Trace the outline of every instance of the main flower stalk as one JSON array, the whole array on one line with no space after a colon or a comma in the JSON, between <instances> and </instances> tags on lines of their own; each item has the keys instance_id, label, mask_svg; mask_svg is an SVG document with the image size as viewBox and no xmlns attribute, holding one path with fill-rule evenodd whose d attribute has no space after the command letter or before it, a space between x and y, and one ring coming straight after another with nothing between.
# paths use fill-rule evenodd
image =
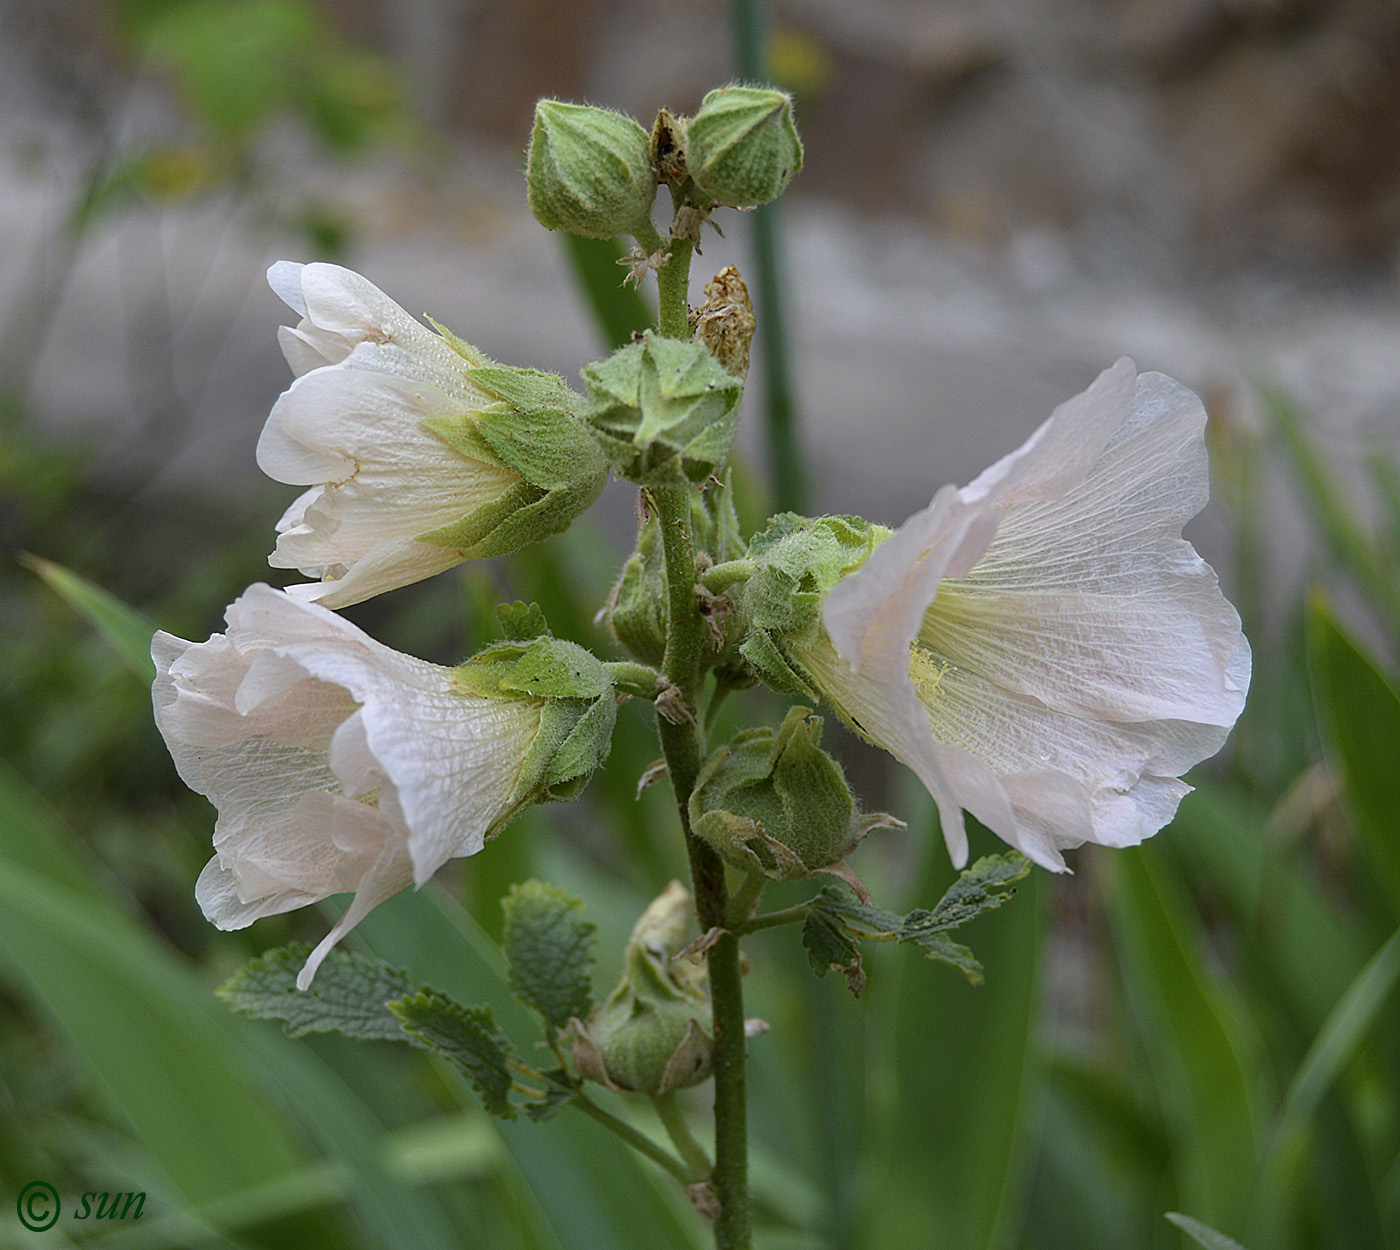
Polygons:
<instances>
[{"instance_id":1,"label":"main flower stalk","mask_svg":"<svg viewBox=\"0 0 1400 1250\"><path fill-rule=\"evenodd\" d=\"M723 863L715 852L691 833L688 805L705 751L697 711L706 628L698 610L695 589L697 574L691 530L689 491L683 487L661 487L651 493L659 515L667 579L668 628L661 674L674 693L680 719L658 715L660 738L685 837L701 931L724 927L728 910L728 894ZM747 1173L746 1059L743 998L738 937L726 932L708 949L707 958L714 1028L715 1166L711 1182L716 1202L715 1239L718 1250L744 1250L751 1245L751 1217ZM687 337L686 294L691 247L688 242L672 240L670 258L657 273L662 295L659 332L674 337Z\"/></svg>"}]
</instances>

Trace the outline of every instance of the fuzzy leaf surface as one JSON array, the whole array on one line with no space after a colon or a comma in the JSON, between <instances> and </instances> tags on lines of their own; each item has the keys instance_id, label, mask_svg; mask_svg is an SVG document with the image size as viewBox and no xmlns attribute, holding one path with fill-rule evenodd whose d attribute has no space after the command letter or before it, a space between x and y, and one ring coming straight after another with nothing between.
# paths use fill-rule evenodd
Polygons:
<instances>
[{"instance_id":1,"label":"fuzzy leaf surface","mask_svg":"<svg viewBox=\"0 0 1400 1250\"><path fill-rule=\"evenodd\" d=\"M328 954L308 990L297 990L296 979L312 948L306 944L293 944L269 951L244 965L217 991L219 997L236 1010L257 1018L281 1020L288 1035L295 1038L306 1033L335 1031L360 1039L404 1041L404 1032L396 1016L386 1006L389 1001L403 998L415 989L406 971L373 958L338 948Z\"/></svg>"},{"instance_id":2,"label":"fuzzy leaf surface","mask_svg":"<svg viewBox=\"0 0 1400 1250\"><path fill-rule=\"evenodd\" d=\"M573 1017L586 1018L592 1003L591 978L594 962L595 926L583 918L583 902L564 891L534 879L514 886L502 903L504 914L503 945L508 964L510 983L518 999L541 1016L551 1038Z\"/></svg>"},{"instance_id":3,"label":"fuzzy leaf surface","mask_svg":"<svg viewBox=\"0 0 1400 1250\"><path fill-rule=\"evenodd\" d=\"M484 1005L465 1007L434 991L423 991L388 1005L389 1009L401 1024L403 1031L458 1067L481 1096L486 1111L505 1119L515 1119L516 1108L508 1099L511 1082L509 1064L515 1049L499 1027L489 1006Z\"/></svg>"}]
</instances>

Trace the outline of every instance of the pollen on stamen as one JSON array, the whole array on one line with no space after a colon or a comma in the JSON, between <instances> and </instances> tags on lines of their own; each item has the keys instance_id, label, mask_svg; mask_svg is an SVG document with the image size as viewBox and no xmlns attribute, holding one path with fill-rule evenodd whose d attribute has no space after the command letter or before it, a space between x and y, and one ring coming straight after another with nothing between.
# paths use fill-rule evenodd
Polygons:
<instances>
[{"instance_id":1,"label":"pollen on stamen","mask_svg":"<svg viewBox=\"0 0 1400 1250\"><path fill-rule=\"evenodd\" d=\"M952 666L945 660L937 660L917 643L911 643L910 652L909 675L916 694L927 705L932 703L936 697L940 682Z\"/></svg>"}]
</instances>

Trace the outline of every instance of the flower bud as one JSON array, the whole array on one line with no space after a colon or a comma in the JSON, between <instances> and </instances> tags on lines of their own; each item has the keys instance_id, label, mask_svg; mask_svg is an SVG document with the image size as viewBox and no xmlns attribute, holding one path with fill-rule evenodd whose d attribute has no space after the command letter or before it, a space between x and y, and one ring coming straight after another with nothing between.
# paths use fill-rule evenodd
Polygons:
<instances>
[{"instance_id":1,"label":"flower bud","mask_svg":"<svg viewBox=\"0 0 1400 1250\"><path fill-rule=\"evenodd\" d=\"M655 486L698 485L717 472L728 456L735 430L743 383L725 370L699 342L659 337L649 334L583 370L590 394L580 415L591 428L618 474L639 484Z\"/></svg>"},{"instance_id":2,"label":"flower bud","mask_svg":"<svg viewBox=\"0 0 1400 1250\"><path fill-rule=\"evenodd\" d=\"M701 1082L711 1073L714 1031L704 965L674 958L682 947L691 911L691 896L674 880L639 918L625 950L623 974L608 999L593 1010L586 1024L574 1023L573 1061L580 1074L613 1088L659 1094Z\"/></svg>"},{"instance_id":3,"label":"flower bud","mask_svg":"<svg viewBox=\"0 0 1400 1250\"><path fill-rule=\"evenodd\" d=\"M632 118L607 110L546 99L537 104L527 163L528 198L531 211L543 226L593 238L609 238L634 232L649 216L658 183L650 161L648 133Z\"/></svg>"},{"instance_id":4,"label":"flower bud","mask_svg":"<svg viewBox=\"0 0 1400 1250\"><path fill-rule=\"evenodd\" d=\"M714 202L735 207L753 206L776 199L803 165L803 149L793 121L791 98L780 91L733 85L708 92L698 113L688 121L685 137L685 168L698 188Z\"/></svg>"},{"instance_id":5,"label":"flower bud","mask_svg":"<svg viewBox=\"0 0 1400 1250\"><path fill-rule=\"evenodd\" d=\"M791 708L776 733L767 726L743 731L704 763L688 805L693 831L736 868L782 880L801 878L839 865L872 828L901 823L883 814L864 816L858 812L839 764L819 746L824 721L801 707Z\"/></svg>"}]
</instances>

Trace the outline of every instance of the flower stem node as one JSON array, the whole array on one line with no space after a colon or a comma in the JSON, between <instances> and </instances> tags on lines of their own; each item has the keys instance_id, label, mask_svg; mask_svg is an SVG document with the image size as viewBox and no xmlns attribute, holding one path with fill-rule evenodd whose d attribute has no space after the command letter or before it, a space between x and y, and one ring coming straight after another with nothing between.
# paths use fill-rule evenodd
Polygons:
<instances>
[{"instance_id":1,"label":"flower stem node","mask_svg":"<svg viewBox=\"0 0 1400 1250\"><path fill-rule=\"evenodd\" d=\"M718 471L728 457L735 430L743 383L725 370L701 343L646 334L606 359L583 370L590 394L581 413L619 476L647 486L699 486Z\"/></svg>"},{"instance_id":2,"label":"flower stem node","mask_svg":"<svg viewBox=\"0 0 1400 1250\"><path fill-rule=\"evenodd\" d=\"M531 703L539 708L539 728L525 756L512 799L515 803L552 800L566 801L575 798L609 753L617 703L613 680L604 664L579 645L545 635L526 641L511 640L490 646L454 671L458 687L474 696Z\"/></svg>"},{"instance_id":3,"label":"flower stem node","mask_svg":"<svg viewBox=\"0 0 1400 1250\"><path fill-rule=\"evenodd\" d=\"M843 860L872 829L902 823L884 814L863 815L858 811L839 764L819 746L824 721L801 706L790 709L777 732L767 726L746 730L711 755L702 768L688 806L693 831L734 867L778 880L798 879L837 868L835 875L848 876Z\"/></svg>"},{"instance_id":4,"label":"flower stem node","mask_svg":"<svg viewBox=\"0 0 1400 1250\"><path fill-rule=\"evenodd\" d=\"M757 206L777 198L803 166L803 148L794 123L791 97L775 90L733 85L708 92L697 114L688 121L685 132L685 168L697 187L711 201L735 207Z\"/></svg>"},{"instance_id":5,"label":"flower stem node","mask_svg":"<svg viewBox=\"0 0 1400 1250\"><path fill-rule=\"evenodd\" d=\"M625 951L622 976L606 1001L595 1008L585 1023L574 1021L573 1063L581 1075L614 1089L660 1094L700 1083L712 1068L713 1030L705 966L675 957L682 949L692 907L689 893L675 880L646 909L635 925Z\"/></svg>"},{"instance_id":6,"label":"flower stem node","mask_svg":"<svg viewBox=\"0 0 1400 1250\"><path fill-rule=\"evenodd\" d=\"M532 213L543 226L591 238L608 238L650 230L650 213L658 183L651 162L648 133L633 119L609 110L546 99L537 104L527 160L528 200Z\"/></svg>"}]
</instances>

